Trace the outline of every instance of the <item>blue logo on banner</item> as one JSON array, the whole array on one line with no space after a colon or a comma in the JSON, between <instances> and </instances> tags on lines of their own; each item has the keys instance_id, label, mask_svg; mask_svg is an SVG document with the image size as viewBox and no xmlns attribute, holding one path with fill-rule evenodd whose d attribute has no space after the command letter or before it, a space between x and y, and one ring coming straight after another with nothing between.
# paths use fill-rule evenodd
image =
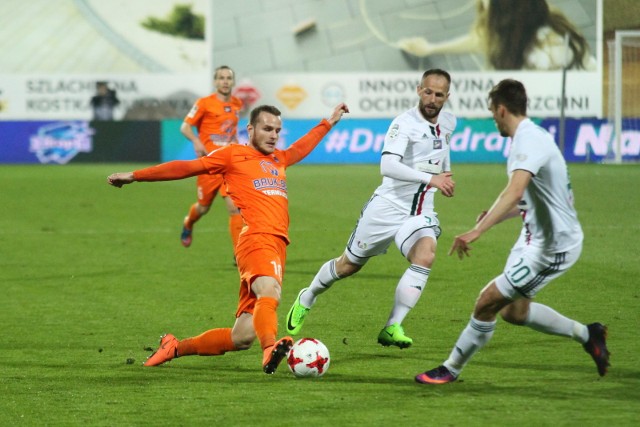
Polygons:
<instances>
[{"instance_id":1,"label":"blue logo on banner","mask_svg":"<svg viewBox=\"0 0 640 427\"><path fill-rule=\"evenodd\" d=\"M46 125L38 128L37 134L30 137L29 151L35 154L41 163L51 163L66 164L80 152L91 152L93 146L91 137L94 133L94 129L90 128L88 122L61 122Z\"/></svg>"}]
</instances>

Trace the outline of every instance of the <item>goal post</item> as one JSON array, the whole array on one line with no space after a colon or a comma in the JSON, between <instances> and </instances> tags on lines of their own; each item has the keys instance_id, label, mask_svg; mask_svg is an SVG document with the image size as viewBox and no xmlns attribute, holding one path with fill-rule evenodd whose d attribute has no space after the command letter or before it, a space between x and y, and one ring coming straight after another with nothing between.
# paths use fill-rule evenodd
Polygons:
<instances>
[{"instance_id":1,"label":"goal post","mask_svg":"<svg viewBox=\"0 0 640 427\"><path fill-rule=\"evenodd\" d=\"M606 160L618 164L623 162L626 147L630 144L637 143L636 139L640 138L640 86L640 30L617 30L613 41L609 41L609 109L608 118L609 124L613 126L613 133Z\"/></svg>"}]
</instances>

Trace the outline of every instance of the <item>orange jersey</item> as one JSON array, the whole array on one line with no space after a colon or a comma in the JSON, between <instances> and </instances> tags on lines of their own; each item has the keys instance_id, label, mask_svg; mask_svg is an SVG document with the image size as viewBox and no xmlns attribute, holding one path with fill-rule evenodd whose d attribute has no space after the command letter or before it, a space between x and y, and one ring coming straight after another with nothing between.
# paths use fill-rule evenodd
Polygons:
<instances>
[{"instance_id":1,"label":"orange jersey","mask_svg":"<svg viewBox=\"0 0 640 427\"><path fill-rule=\"evenodd\" d=\"M198 132L198 137L208 151L209 152L233 142L237 142L237 129L239 117L239 113L243 106L242 101L238 98L231 96L228 102L222 102L215 93L212 95L198 99L184 120L188 124L197 128Z\"/></svg>"},{"instance_id":2,"label":"orange jersey","mask_svg":"<svg viewBox=\"0 0 640 427\"><path fill-rule=\"evenodd\" d=\"M173 161L134 172L134 180L139 181L158 181L180 179L204 173L215 174L222 174L227 185L227 190L234 203L240 210L246 226L242 234L265 233L280 236L288 242L288 228L289 224L288 199L285 169L306 157L318 144L331 128L330 123L324 120L308 133L285 150L275 150L271 155L265 155L250 146L233 144L214 151L208 155L191 161Z\"/></svg>"}]
</instances>

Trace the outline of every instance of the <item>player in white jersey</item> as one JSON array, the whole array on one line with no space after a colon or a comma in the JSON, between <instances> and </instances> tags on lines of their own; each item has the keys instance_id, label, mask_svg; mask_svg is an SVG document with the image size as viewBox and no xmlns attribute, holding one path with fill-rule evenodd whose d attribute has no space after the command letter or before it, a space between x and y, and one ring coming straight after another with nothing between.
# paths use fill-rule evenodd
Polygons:
<instances>
[{"instance_id":1,"label":"player in white jersey","mask_svg":"<svg viewBox=\"0 0 640 427\"><path fill-rule=\"evenodd\" d=\"M320 269L309 286L301 290L287 316L287 331L294 335L299 333L305 318L319 295L329 289L335 282L358 272L371 257L384 254L393 241L410 264L396 286L394 304L385 327L379 333L378 342L385 346L393 345L403 348L411 346L414 340L405 335L402 322L410 310L414 307L426 286L427 281L435 256L437 239L440 234L439 223L433 200L437 188L447 197L452 197L455 184L451 178L449 142L457 122L454 116L441 110L448 98L451 79L446 70L432 69L425 72L417 89L419 104L394 119L386 134L381 159L382 182L366 205L342 255L325 263Z\"/></svg>"},{"instance_id":2,"label":"player in white jersey","mask_svg":"<svg viewBox=\"0 0 640 427\"><path fill-rule=\"evenodd\" d=\"M427 384L442 384L455 381L472 356L490 340L495 329L497 313L508 323L525 326L544 333L569 337L582 344L585 351L593 358L600 376L605 376L609 363L609 352L606 345L607 328L599 322L585 325L566 317L547 306L532 301L536 294L553 279L563 274L578 260L582 247L583 233L573 205L573 197L566 164L559 149L548 132L534 124L526 115L527 97L524 86L518 81L508 79L500 82L489 93L490 108L500 135L513 138L507 163L509 182L490 209L480 215L474 228L456 237L449 253L457 252L460 259L469 254L470 244L493 226L503 220L520 215L523 220L522 231L507 260L504 270L481 291L469 323L459 337L448 359L440 366L416 376L416 381Z\"/></svg>"}]
</instances>

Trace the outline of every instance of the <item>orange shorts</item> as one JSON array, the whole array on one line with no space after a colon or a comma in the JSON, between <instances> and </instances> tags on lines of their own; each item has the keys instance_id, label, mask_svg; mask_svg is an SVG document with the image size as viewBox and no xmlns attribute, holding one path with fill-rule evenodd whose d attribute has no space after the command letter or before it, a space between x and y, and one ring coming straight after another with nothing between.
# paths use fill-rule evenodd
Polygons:
<instances>
[{"instance_id":1,"label":"orange shorts","mask_svg":"<svg viewBox=\"0 0 640 427\"><path fill-rule=\"evenodd\" d=\"M198 203L202 206L210 206L218 193L219 192L222 197L227 197L226 185L222 175L215 175L203 174L197 176L197 195Z\"/></svg>"},{"instance_id":2,"label":"orange shorts","mask_svg":"<svg viewBox=\"0 0 640 427\"><path fill-rule=\"evenodd\" d=\"M257 298L251 289L251 285L256 278L262 276L274 277L282 286L282 280L286 258L286 249L287 243L282 237L269 234L241 234L235 251L236 259L241 279L239 294L239 299L238 308L236 312L236 317L240 316L244 312L252 314L254 309L255 303Z\"/></svg>"}]
</instances>

